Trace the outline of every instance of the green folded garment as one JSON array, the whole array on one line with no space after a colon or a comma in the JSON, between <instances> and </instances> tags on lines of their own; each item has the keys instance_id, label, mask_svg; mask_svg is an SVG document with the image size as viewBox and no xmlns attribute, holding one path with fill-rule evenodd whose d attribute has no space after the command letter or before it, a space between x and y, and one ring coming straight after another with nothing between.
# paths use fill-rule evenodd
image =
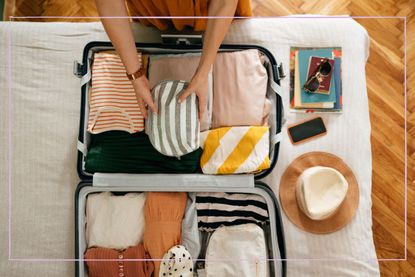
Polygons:
<instances>
[{"instance_id":1,"label":"green folded garment","mask_svg":"<svg viewBox=\"0 0 415 277\"><path fill-rule=\"evenodd\" d=\"M91 136L91 144L85 160L85 168L87 172L93 173L97 172L118 173L191 173L200 172L200 159L202 152L200 148L190 153L180 157L180 159L163 155L153 148L147 135L142 132L133 134L120 131L109 131Z\"/></svg>"}]
</instances>

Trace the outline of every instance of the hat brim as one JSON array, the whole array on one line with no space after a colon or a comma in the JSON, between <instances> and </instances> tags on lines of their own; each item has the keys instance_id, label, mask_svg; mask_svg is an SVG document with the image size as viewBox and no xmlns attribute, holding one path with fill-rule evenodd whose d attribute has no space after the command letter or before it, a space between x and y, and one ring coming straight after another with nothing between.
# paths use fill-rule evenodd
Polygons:
<instances>
[{"instance_id":1,"label":"hat brim","mask_svg":"<svg viewBox=\"0 0 415 277\"><path fill-rule=\"evenodd\" d=\"M334 232L341 229L349 223L355 215L359 202L359 189L357 181L351 169L346 165L342 159L332 154L324 152L309 152L298 157L287 167L281 179L279 191L279 195L281 204L285 213L292 223L298 227L308 232L319 234L325 234ZM296 197L296 185L298 179L304 170L316 166L324 166L333 168L339 171L345 178L349 185L346 197L335 213L329 217L323 220L313 220L303 213L299 207Z\"/></svg>"}]
</instances>

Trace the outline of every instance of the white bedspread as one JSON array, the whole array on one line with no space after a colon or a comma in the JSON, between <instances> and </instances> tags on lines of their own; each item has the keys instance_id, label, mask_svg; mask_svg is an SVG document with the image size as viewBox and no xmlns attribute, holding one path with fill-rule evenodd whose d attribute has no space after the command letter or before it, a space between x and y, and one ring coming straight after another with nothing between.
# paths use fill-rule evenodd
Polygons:
<instances>
[{"instance_id":1,"label":"white bedspread","mask_svg":"<svg viewBox=\"0 0 415 277\"><path fill-rule=\"evenodd\" d=\"M76 171L76 144L78 132L80 101L79 79L72 74L73 59L81 60L83 48L88 41L108 40L100 23L0 23L0 154L0 198L0 276L74 276L74 263L70 261L19 261L23 259L74 259L74 192L79 181ZM288 73L289 46L341 46L343 50L343 86L344 113L340 115L323 115L329 132L326 136L298 146L291 145L284 128L284 137L277 166L272 175L266 180L278 195L279 180L285 168L296 156L309 151L325 151L337 154L353 169L360 187L360 205L356 216L350 224L338 232L328 235L314 235L298 229L283 214L288 260L288 276L378 276L379 272L372 236L371 203L371 163L370 126L365 77L365 65L368 55L368 37L366 32L359 24L349 19L274 18L264 19L240 20L234 23L225 40L226 43L258 44L268 48L278 60L282 61ZM289 77L282 81L286 120L288 124L298 121L309 116L288 112L288 95ZM135 33L138 41L158 41L158 33L152 29L136 26ZM11 258L17 260L8 262L9 236L8 228L9 214L8 181L12 183L11 228ZM9 121L12 123L11 142L7 130ZM9 34L11 38L12 52L8 53ZM11 164L12 175L7 174ZM10 108L11 118L7 115ZM8 147L11 143L11 153Z\"/></svg>"}]
</instances>

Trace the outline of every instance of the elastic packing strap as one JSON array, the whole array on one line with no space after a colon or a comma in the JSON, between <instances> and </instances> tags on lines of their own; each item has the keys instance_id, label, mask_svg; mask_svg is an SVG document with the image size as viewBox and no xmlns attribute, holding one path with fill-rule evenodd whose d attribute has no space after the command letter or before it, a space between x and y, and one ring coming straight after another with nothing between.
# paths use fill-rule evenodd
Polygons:
<instances>
[{"instance_id":1,"label":"elastic packing strap","mask_svg":"<svg viewBox=\"0 0 415 277\"><path fill-rule=\"evenodd\" d=\"M80 80L81 86L85 85L86 84L90 81L92 76L90 66L89 60L86 65L87 66L87 70L86 74L83 75Z\"/></svg>"},{"instance_id":2,"label":"elastic packing strap","mask_svg":"<svg viewBox=\"0 0 415 277\"><path fill-rule=\"evenodd\" d=\"M271 81L271 88L282 98L281 90L281 86L277 84L277 83L272 80Z\"/></svg>"},{"instance_id":3,"label":"elastic packing strap","mask_svg":"<svg viewBox=\"0 0 415 277\"><path fill-rule=\"evenodd\" d=\"M272 145L275 145L281 141L283 136L282 137L282 132L280 132L278 133L272 137L271 142Z\"/></svg>"},{"instance_id":4,"label":"elastic packing strap","mask_svg":"<svg viewBox=\"0 0 415 277\"><path fill-rule=\"evenodd\" d=\"M85 156L86 156L88 151L87 152L87 148L85 144L78 140L77 143L77 149Z\"/></svg>"},{"instance_id":5,"label":"elastic packing strap","mask_svg":"<svg viewBox=\"0 0 415 277\"><path fill-rule=\"evenodd\" d=\"M283 99L282 97L281 90L281 86L277 84L277 83L272 80L271 81L271 87L276 93L277 94L279 95L281 99ZM285 106L281 105L282 110L281 113L282 117L281 121L281 125L284 125L286 121L284 114L284 107Z\"/></svg>"}]
</instances>

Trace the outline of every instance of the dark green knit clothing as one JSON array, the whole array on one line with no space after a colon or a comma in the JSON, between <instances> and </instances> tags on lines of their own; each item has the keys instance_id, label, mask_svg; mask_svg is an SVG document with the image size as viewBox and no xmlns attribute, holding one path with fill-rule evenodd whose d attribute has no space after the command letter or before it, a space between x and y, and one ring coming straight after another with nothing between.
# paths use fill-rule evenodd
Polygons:
<instances>
[{"instance_id":1,"label":"dark green knit clothing","mask_svg":"<svg viewBox=\"0 0 415 277\"><path fill-rule=\"evenodd\" d=\"M89 150L85 162L85 168L87 172L93 173L97 172L116 173L194 173L200 171L200 159L202 152L200 148L195 151L180 157L180 159L163 155L153 148L147 135L142 132L133 134L120 131L110 131L92 135Z\"/></svg>"}]
</instances>

